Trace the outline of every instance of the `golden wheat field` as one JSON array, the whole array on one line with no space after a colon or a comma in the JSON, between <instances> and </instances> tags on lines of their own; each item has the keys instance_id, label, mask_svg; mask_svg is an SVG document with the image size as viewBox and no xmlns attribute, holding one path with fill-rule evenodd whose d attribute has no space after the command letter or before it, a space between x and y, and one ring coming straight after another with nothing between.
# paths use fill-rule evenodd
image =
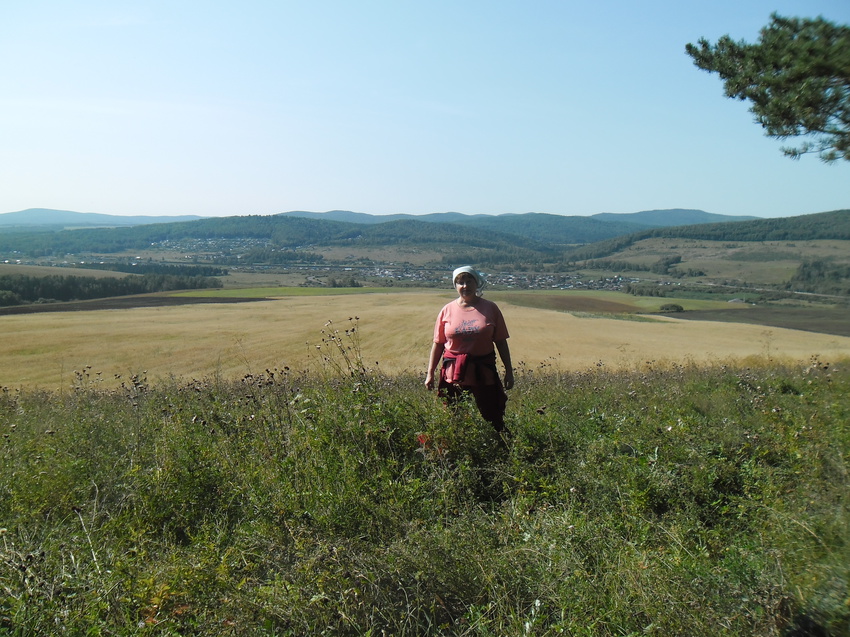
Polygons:
<instances>
[{"instance_id":1,"label":"golden wheat field","mask_svg":"<svg viewBox=\"0 0 850 637\"><path fill-rule=\"evenodd\" d=\"M86 370L89 377L110 384L134 374L143 374L151 381L172 376L182 379L219 377L235 378L285 365L294 370L316 369L326 349L321 339L336 329L344 344L354 344L346 332L356 325L360 351L367 366L389 373L424 371L431 340L434 319L441 305L453 298L450 291L429 291L320 296L296 296L240 304L212 304L0 316L4 344L0 350L0 386L54 389L67 387L75 381L75 371ZM600 364L616 368L631 368L647 364L720 362L766 356L805 362L814 354L827 361L850 357L850 338L751 325L678 320L673 318L639 321L581 316L550 310L528 308L500 302L511 333L510 343L515 367L555 367L566 371L588 369Z\"/></svg>"}]
</instances>

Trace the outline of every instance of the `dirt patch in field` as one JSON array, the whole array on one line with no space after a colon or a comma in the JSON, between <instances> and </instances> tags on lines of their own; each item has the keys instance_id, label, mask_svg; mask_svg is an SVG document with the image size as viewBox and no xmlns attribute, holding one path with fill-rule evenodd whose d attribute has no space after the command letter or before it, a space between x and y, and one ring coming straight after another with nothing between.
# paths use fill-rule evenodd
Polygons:
<instances>
[{"instance_id":1,"label":"dirt patch in field","mask_svg":"<svg viewBox=\"0 0 850 637\"><path fill-rule=\"evenodd\" d=\"M847 308L789 308L755 307L756 308L720 310L696 310L666 315L688 320L709 321L752 324L842 336L850 336L850 322Z\"/></svg>"},{"instance_id":2,"label":"dirt patch in field","mask_svg":"<svg viewBox=\"0 0 850 637\"><path fill-rule=\"evenodd\" d=\"M66 312L128 309L146 307L169 307L192 304L215 303L242 303L246 302L268 300L263 298L211 297L194 297L150 295L137 296L117 297L81 301L32 304L6 307L0 308L0 315L10 315L52 312Z\"/></svg>"}]
</instances>

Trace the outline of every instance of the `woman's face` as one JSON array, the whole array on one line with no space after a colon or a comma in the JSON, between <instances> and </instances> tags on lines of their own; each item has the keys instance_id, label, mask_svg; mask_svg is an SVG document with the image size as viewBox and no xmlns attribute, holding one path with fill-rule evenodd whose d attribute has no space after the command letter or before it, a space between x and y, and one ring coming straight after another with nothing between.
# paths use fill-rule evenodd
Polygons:
<instances>
[{"instance_id":1,"label":"woman's face","mask_svg":"<svg viewBox=\"0 0 850 637\"><path fill-rule=\"evenodd\" d=\"M460 296L465 298L474 297L477 289L477 283L475 278L469 273L461 273L455 280L455 286L457 291Z\"/></svg>"}]
</instances>

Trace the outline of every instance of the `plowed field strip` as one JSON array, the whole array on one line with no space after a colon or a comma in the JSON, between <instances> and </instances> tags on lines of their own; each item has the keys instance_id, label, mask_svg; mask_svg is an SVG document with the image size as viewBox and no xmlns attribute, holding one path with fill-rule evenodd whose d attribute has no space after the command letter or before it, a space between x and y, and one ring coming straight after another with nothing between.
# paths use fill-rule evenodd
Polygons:
<instances>
[{"instance_id":1,"label":"plowed field strip","mask_svg":"<svg viewBox=\"0 0 850 637\"><path fill-rule=\"evenodd\" d=\"M841 336L850 336L850 311L846 308L768 308L729 309L727 310L689 311L667 315L686 320L712 321L761 325L771 327L794 329L824 334L831 334Z\"/></svg>"},{"instance_id":2,"label":"plowed field strip","mask_svg":"<svg viewBox=\"0 0 850 637\"><path fill-rule=\"evenodd\" d=\"M7 307L0 308L0 315L10 315L52 312L66 312L89 311L116 309L128 309L146 307L169 307L192 304L229 303L239 303L268 300L261 298L221 297L185 297L158 295L144 295L138 296L115 297L82 301L51 303L40 303Z\"/></svg>"}]
</instances>

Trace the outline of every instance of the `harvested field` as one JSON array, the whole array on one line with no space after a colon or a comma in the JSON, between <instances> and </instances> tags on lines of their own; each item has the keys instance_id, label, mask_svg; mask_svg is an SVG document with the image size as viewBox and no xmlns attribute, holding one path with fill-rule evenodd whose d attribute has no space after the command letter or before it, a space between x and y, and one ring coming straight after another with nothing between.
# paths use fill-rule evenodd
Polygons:
<instances>
[{"instance_id":1,"label":"harvested field","mask_svg":"<svg viewBox=\"0 0 850 637\"><path fill-rule=\"evenodd\" d=\"M338 329L343 342L354 347L344 332L357 325L358 345L366 366L387 372L424 371L435 318L440 306L453 298L451 291L427 291L291 297L248 303L205 302L183 305L0 316L5 345L0 350L0 386L58 388L68 387L81 369L105 383L116 383L115 375L144 374L151 380L173 376L182 378L237 377L285 365L295 370L320 368L322 355L328 352L321 339ZM601 365L619 368L635 368L649 363L701 363L766 356L804 361L817 354L827 361L850 357L850 337L742 324L660 317L646 322L625 321L612 317L582 317L559 311L526 307L499 300L509 326L514 365L523 368L553 367L566 370L582 370Z\"/></svg>"}]
</instances>

